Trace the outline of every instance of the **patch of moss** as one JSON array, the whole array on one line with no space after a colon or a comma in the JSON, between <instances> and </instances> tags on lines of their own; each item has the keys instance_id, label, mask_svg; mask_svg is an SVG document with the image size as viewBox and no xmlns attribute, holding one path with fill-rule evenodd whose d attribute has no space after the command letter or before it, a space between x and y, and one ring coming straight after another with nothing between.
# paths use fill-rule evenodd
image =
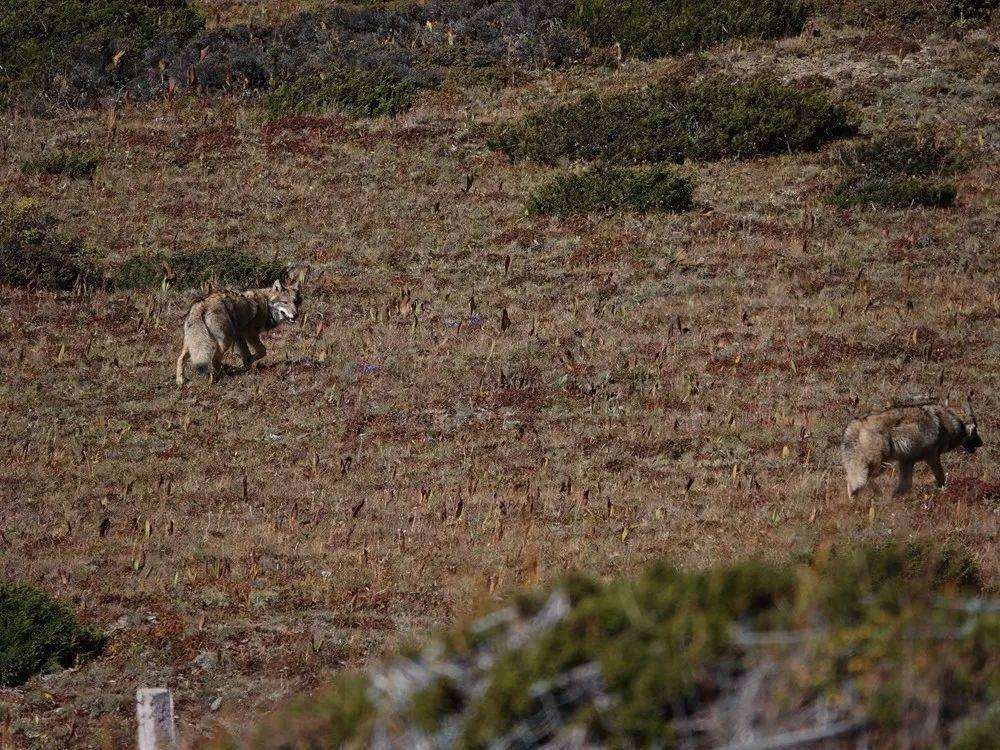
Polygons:
<instances>
[{"instance_id":1,"label":"patch of moss","mask_svg":"<svg viewBox=\"0 0 1000 750\"><path fill-rule=\"evenodd\" d=\"M830 202L841 208L870 205L892 208L929 207L945 207L953 205L957 195L956 186L940 179L961 169L965 162L950 145L935 141L932 137L906 133L889 133L865 143L843 149L839 155L839 162L848 176L835 187L830 197Z\"/></svg>"},{"instance_id":2,"label":"patch of moss","mask_svg":"<svg viewBox=\"0 0 1000 750\"><path fill-rule=\"evenodd\" d=\"M75 665L80 661L99 652L104 645L104 638L98 631L81 625L71 608L28 585L6 582L0 582L0 646L0 687L12 687L22 684L34 675Z\"/></svg>"},{"instance_id":3,"label":"patch of moss","mask_svg":"<svg viewBox=\"0 0 1000 750\"><path fill-rule=\"evenodd\" d=\"M798 34L802 29L807 17L807 6L799 0L577 0L567 19L567 24L583 29L592 43L605 46L618 42L626 54L647 58L696 51L731 38L750 37L766 39Z\"/></svg>"},{"instance_id":4,"label":"patch of moss","mask_svg":"<svg viewBox=\"0 0 1000 750\"><path fill-rule=\"evenodd\" d=\"M114 286L123 289L145 288L168 285L180 289L195 289L209 281L213 281L219 284L250 288L265 286L282 277L286 267L276 259L267 260L243 251L224 247L215 247L191 252L133 256L124 261L111 276Z\"/></svg>"},{"instance_id":5,"label":"patch of moss","mask_svg":"<svg viewBox=\"0 0 1000 750\"><path fill-rule=\"evenodd\" d=\"M55 176L60 175L75 178L90 178L94 173L99 163L99 157L93 151L81 151L65 149L47 151L28 158L21 165L22 173L27 176L38 175Z\"/></svg>"},{"instance_id":6,"label":"patch of moss","mask_svg":"<svg viewBox=\"0 0 1000 750\"><path fill-rule=\"evenodd\" d=\"M641 212L656 211L682 211L691 208L694 185L693 180L667 167L655 166L646 168L595 167L578 174L557 177L539 188L529 199L527 206L530 213L565 215L612 209L623 209Z\"/></svg>"},{"instance_id":7,"label":"patch of moss","mask_svg":"<svg viewBox=\"0 0 1000 750\"><path fill-rule=\"evenodd\" d=\"M488 144L513 158L552 163L564 158L634 164L644 162L680 162L686 157L699 159L742 158L815 149L832 140L854 134L858 128L851 113L842 105L829 100L821 89L797 89L766 77L740 81L718 76L694 82L670 81L641 91L602 97L592 94L573 104L537 112L520 121L497 129Z\"/></svg>"},{"instance_id":8,"label":"patch of moss","mask_svg":"<svg viewBox=\"0 0 1000 750\"><path fill-rule=\"evenodd\" d=\"M93 286L103 283L104 279L91 253L80 238L67 236L58 231L56 219L43 211L38 203L30 200L0 209L0 283L10 286L55 291L71 291L83 285Z\"/></svg>"},{"instance_id":9,"label":"patch of moss","mask_svg":"<svg viewBox=\"0 0 1000 750\"><path fill-rule=\"evenodd\" d=\"M117 48L141 51L156 39L170 34L184 41L205 25L200 15L184 0L25 0L0 0L0 95L12 87L35 83L39 78L65 71L70 64L70 50L80 46L101 46L113 41Z\"/></svg>"},{"instance_id":10,"label":"patch of moss","mask_svg":"<svg viewBox=\"0 0 1000 750\"><path fill-rule=\"evenodd\" d=\"M373 117L392 116L407 111L412 104L416 84L386 68L367 70L344 67L331 70L323 75L311 75L303 76L276 88L266 97L264 105L267 112L273 118L285 116L327 112L333 110L359 117Z\"/></svg>"}]
</instances>

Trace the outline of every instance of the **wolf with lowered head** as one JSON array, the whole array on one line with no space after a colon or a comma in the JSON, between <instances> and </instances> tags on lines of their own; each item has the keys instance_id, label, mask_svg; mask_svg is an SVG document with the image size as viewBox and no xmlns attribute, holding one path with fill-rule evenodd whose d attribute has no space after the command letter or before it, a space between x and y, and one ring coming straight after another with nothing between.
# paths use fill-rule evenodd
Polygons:
<instances>
[{"instance_id":1,"label":"wolf with lowered head","mask_svg":"<svg viewBox=\"0 0 1000 750\"><path fill-rule=\"evenodd\" d=\"M925 403L898 407L852 421L845 431L841 447L841 456L847 479L848 495L852 498L889 465L896 464L898 469L898 482L893 494L900 495L910 491L915 463L925 461L932 470L938 487L944 486L946 477L941 461L941 455L960 447L971 453L984 444L978 432L975 414L969 401L966 414L961 414L951 407L937 403Z\"/></svg>"},{"instance_id":2,"label":"wolf with lowered head","mask_svg":"<svg viewBox=\"0 0 1000 750\"><path fill-rule=\"evenodd\" d=\"M184 363L189 357L196 373L209 376L212 382L218 380L222 371L222 360L233 347L237 350L246 370L266 355L266 349L260 339L260 334L286 322L295 322L302 299L299 280L287 287L279 279L270 287L239 292L231 290L217 291L192 305L185 320L183 348L177 361L176 378L177 385L184 385Z\"/></svg>"}]
</instances>

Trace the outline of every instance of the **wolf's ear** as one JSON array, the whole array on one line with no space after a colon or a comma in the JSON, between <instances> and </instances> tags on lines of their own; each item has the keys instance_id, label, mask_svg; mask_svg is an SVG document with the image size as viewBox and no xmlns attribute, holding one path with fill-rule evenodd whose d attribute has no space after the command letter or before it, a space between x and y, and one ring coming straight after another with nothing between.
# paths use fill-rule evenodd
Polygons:
<instances>
[{"instance_id":1,"label":"wolf's ear","mask_svg":"<svg viewBox=\"0 0 1000 750\"><path fill-rule=\"evenodd\" d=\"M279 278L272 285L271 289L276 292L280 292L282 289L282 282Z\"/></svg>"}]
</instances>

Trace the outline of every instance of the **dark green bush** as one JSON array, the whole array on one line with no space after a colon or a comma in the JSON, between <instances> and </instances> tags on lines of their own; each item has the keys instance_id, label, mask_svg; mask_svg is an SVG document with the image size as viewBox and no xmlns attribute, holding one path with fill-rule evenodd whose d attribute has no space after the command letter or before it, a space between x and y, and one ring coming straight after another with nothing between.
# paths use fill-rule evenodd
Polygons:
<instances>
[{"instance_id":1,"label":"dark green bush","mask_svg":"<svg viewBox=\"0 0 1000 750\"><path fill-rule=\"evenodd\" d=\"M815 11L843 22L864 27L895 27L902 31L911 33L943 28L957 23L979 24L987 20L1000 6L1000 0L811 0Z\"/></svg>"},{"instance_id":2,"label":"dark green bush","mask_svg":"<svg viewBox=\"0 0 1000 750\"><path fill-rule=\"evenodd\" d=\"M0 210L0 283L11 286L58 291L69 291L82 284L93 285L102 283L103 277L80 238L68 237L58 232L55 219L42 211L32 202Z\"/></svg>"},{"instance_id":3,"label":"dark green bush","mask_svg":"<svg viewBox=\"0 0 1000 750\"><path fill-rule=\"evenodd\" d=\"M171 34L182 40L191 36L203 26L203 19L183 0L0 0L0 94L13 85L32 82L39 77L64 71L70 64L69 52L76 46L101 44L114 40L120 49L142 50L158 37Z\"/></svg>"},{"instance_id":4,"label":"dark green bush","mask_svg":"<svg viewBox=\"0 0 1000 750\"><path fill-rule=\"evenodd\" d=\"M194 252L133 256L122 263L111 277L115 287L125 289L161 286L165 282L174 288L183 289L197 288L210 280L223 285L245 287L257 287L269 285L282 276L286 267L276 260L265 260L255 255L231 248L208 248Z\"/></svg>"},{"instance_id":5,"label":"dark green bush","mask_svg":"<svg viewBox=\"0 0 1000 750\"><path fill-rule=\"evenodd\" d=\"M529 213L564 215L610 209L628 209L641 212L654 211L681 211L692 207L693 180L666 167L654 166L647 168L631 168L597 167L575 175L560 176L540 187L528 200Z\"/></svg>"},{"instance_id":6,"label":"dark green bush","mask_svg":"<svg viewBox=\"0 0 1000 750\"><path fill-rule=\"evenodd\" d=\"M807 16L806 4L798 0L577 0L566 23L583 29L593 44L608 45L618 41L625 53L646 58L699 50L728 39L740 37L771 38L797 34L802 30Z\"/></svg>"},{"instance_id":7,"label":"dark green bush","mask_svg":"<svg viewBox=\"0 0 1000 750\"><path fill-rule=\"evenodd\" d=\"M371 117L390 116L404 112L411 107L415 88L414 83L387 69L366 70L350 68L338 68L322 76L314 75L303 76L278 87L266 97L265 107L271 117L324 112L334 110L359 117Z\"/></svg>"},{"instance_id":8,"label":"dark green bush","mask_svg":"<svg viewBox=\"0 0 1000 750\"><path fill-rule=\"evenodd\" d=\"M30 157L23 162L21 168L23 174L28 176L35 175L61 175L73 178L80 178L91 177L95 172L99 162L99 157L91 151L57 150L40 153L35 156Z\"/></svg>"},{"instance_id":9,"label":"dark green bush","mask_svg":"<svg viewBox=\"0 0 1000 750\"><path fill-rule=\"evenodd\" d=\"M0 688L20 685L34 675L75 665L79 660L97 653L103 648L104 638L99 632L81 625L70 607L54 600L42 592L30 586L12 583L0 583L0 682Z\"/></svg>"},{"instance_id":10,"label":"dark green bush","mask_svg":"<svg viewBox=\"0 0 1000 750\"><path fill-rule=\"evenodd\" d=\"M852 116L843 105L830 101L820 89L797 89L765 77L740 82L719 76L691 83L670 81L641 91L604 97L590 94L575 104L536 112L521 121L498 129L488 143L492 147L503 151L513 158L552 163L561 158L627 163L681 161L685 157L709 159L728 157L739 158L814 149L832 140L856 133L857 127Z\"/></svg>"},{"instance_id":11,"label":"dark green bush","mask_svg":"<svg viewBox=\"0 0 1000 750\"><path fill-rule=\"evenodd\" d=\"M839 162L846 173L845 179L835 187L829 199L833 204L843 208L859 205L873 205L891 208L928 207L945 207L953 205L957 194L955 186L941 179L958 171L964 166L964 161L949 145L935 141L932 137L905 133L890 133L868 142L843 149L838 156Z\"/></svg>"}]
</instances>

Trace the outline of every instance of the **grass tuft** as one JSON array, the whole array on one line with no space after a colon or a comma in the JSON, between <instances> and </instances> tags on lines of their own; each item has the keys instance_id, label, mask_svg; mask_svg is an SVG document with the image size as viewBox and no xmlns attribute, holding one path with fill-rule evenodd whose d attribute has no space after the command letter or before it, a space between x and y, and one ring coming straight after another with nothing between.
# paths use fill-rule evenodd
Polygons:
<instances>
[{"instance_id":1,"label":"grass tuft","mask_svg":"<svg viewBox=\"0 0 1000 750\"><path fill-rule=\"evenodd\" d=\"M255 255L231 248L217 247L186 253L162 253L154 255L133 256L122 263L111 277L115 287L123 289L140 289L167 285L179 289L194 289L210 281L220 284L249 288L268 285L283 275L286 266L276 260L265 260Z\"/></svg>"},{"instance_id":2,"label":"grass tuft","mask_svg":"<svg viewBox=\"0 0 1000 750\"><path fill-rule=\"evenodd\" d=\"M70 291L81 285L95 285L103 282L103 276L80 238L65 236L57 231L55 218L42 211L37 202L25 201L0 210L0 283L10 286L55 291Z\"/></svg>"},{"instance_id":3,"label":"grass tuft","mask_svg":"<svg viewBox=\"0 0 1000 750\"><path fill-rule=\"evenodd\" d=\"M99 163L99 157L93 151L81 151L64 149L40 153L25 160L21 166L22 173L27 176L37 175L54 176L60 175L75 178L88 178L93 176Z\"/></svg>"},{"instance_id":4,"label":"grass tuft","mask_svg":"<svg viewBox=\"0 0 1000 750\"><path fill-rule=\"evenodd\" d=\"M79 660L97 653L103 648L104 638L100 633L80 624L71 608L27 584L0 583L0 646L0 687L11 687L21 685L34 675L75 665Z\"/></svg>"},{"instance_id":5,"label":"grass tuft","mask_svg":"<svg viewBox=\"0 0 1000 750\"><path fill-rule=\"evenodd\" d=\"M603 97L591 94L574 104L535 112L519 122L499 128L488 144L514 158L553 163L562 158L630 163L680 161L686 157L699 159L742 158L815 149L832 140L852 135L858 129L853 116L843 105L829 100L820 89L800 90L765 77L739 81L716 76L695 82L668 82L641 91Z\"/></svg>"},{"instance_id":6,"label":"grass tuft","mask_svg":"<svg viewBox=\"0 0 1000 750\"><path fill-rule=\"evenodd\" d=\"M315 114L333 110L359 117L373 117L392 116L407 111L412 104L415 88L414 83L385 68L370 70L339 68L322 75L308 75L279 86L266 97L264 106L270 116L274 118L291 115Z\"/></svg>"},{"instance_id":7,"label":"grass tuft","mask_svg":"<svg viewBox=\"0 0 1000 750\"><path fill-rule=\"evenodd\" d=\"M527 206L530 213L566 215L611 209L626 209L640 212L659 211L682 211L691 208L694 184L692 179L662 165L646 168L596 167L579 174L557 177L539 188L529 199Z\"/></svg>"},{"instance_id":8,"label":"grass tuft","mask_svg":"<svg viewBox=\"0 0 1000 750\"><path fill-rule=\"evenodd\" d=\"M889 208L934 207L947 207L954 204L957 194L956 186L941 179L962 169L963 161L950 145L935 142L932 138L908 133L889 133L869 142L845 148L839 153L839 161L847 175L830 196L831 203L842 208L869 205Z\"/></svg>"},{"instance_id":9,"label":"grass tuft","mask_svg":"<svg viewBox=\"0 0 1000 750\"><path fill-rule=\"evenodd\" d=\"M746 37L766 39L798 34L802 29L807 17L807 6L799 0L578 0L567 18L567 24L584 30L592 43L605 46L618 42L626 54L649 58L700 50L728 39Z\"/></svg>"}]
</instances>

